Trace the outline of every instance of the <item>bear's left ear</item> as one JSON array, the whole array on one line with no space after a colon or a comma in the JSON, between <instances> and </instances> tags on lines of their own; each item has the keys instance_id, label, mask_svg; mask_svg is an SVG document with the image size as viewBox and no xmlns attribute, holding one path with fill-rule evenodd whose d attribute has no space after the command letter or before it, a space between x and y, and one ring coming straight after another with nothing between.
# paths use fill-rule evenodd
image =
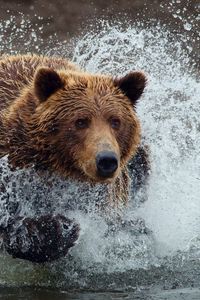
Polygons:
<instances>
[{"instance_id":1,"label":"bear's left ear","mask_svg":"<svg viewBox=\"0 0 200 300\"><path fill-rule=\"evenodd\" d=\"M146 85L147 79L144 73L142 72L137 72L131 72L124 76L124 77L117 79L119 78L114 79L114 84L130 99L133 105L135 105L137 100L139 99L142 94L144 89Z\"/></svg>"},{"instance_id":2,"label":"bear's left ear","mask_svg":"<svg viewBox=\"0 0 200 300\"><path fill-rule=\"evenodd\" d=\"M50 68L41 67L37 72L36 72L34 80L34 90L35 94L41 103L45 101L54 93L58 90L64 87L64 83L62 79L57 72Z\"/></svg>"}]
</instances>

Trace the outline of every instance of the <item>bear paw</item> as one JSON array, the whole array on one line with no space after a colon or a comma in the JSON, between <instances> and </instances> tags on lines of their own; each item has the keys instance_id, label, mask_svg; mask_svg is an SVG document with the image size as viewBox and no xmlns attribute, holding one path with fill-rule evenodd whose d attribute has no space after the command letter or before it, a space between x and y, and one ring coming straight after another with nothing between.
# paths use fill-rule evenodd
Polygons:
<instances>
[{"instance_id":1,"label":"bear paw","mask_svg":"<svg viewBox=\"0 0 200 300\"><path fill-rule=\"evenodd\" d=\"M13 257L28 260L32 262L41 263L52 261L60 258L66 255L69 249L74 245L78 238L80 229L78 224L73 220L68 219L59 214L55 216L49 215L41 216L37 218L24 218L18 217L15 222L8 226L4 232L3 241L4 246L8 253L12 255Z\"/></svg>"}]
</instances>

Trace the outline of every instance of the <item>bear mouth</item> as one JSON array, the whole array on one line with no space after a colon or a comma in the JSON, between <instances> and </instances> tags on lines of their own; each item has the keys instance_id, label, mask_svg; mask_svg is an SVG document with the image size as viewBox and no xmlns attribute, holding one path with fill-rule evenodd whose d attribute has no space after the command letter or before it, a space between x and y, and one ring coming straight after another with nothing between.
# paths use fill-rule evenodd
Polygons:
<instances>
[{"instance_id":1,"label":"bear mouth","mask_svg":"<svg viewBox=\"0 0 200 300\"><path fill-rule=\"evenodd\" d=\"M116 173L109 176L110 177L106 176L100 176L98 172L96 170L95 177L94 174L85 173L84 176L85 174L85 181L90 181L91 184L109 184L114 183L112 182L116 179L117 175L117 172L114 172Z\"/></svg>"},{"instance_id":2,"label":"bear mouth","mask_svg":"<svg viewBox=\"0 0 200 300\"><path fill-rule=\"evenodd\" d=\"M117 172L115 172L111 174L107 175L109 174L106 174L102 176L100 175L98 171L96 172L95 181L98 183L111 183L115 180L117 176Z\"/></svg>"},{"instance_id":3,"label":"bear mouth","mask_svg":"<svg viewBox=\"0 0 200 300\"><path fill-rule=\"evenodd\" d=\"M97 171L96 176L100 181L111 181L116 177L115 174L116 173L108 174L103 175L105 174L99 174Z\"/></svg>"}]
</instances>

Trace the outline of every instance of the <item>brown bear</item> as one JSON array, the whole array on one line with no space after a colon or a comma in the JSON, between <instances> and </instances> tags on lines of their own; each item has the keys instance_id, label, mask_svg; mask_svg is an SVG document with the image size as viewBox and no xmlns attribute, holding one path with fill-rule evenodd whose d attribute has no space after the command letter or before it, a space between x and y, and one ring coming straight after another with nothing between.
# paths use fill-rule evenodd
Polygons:
<instances>
[{"instance_id":1,"label":"brown bear","mask_svg":"<svg viewBox=\"0 0 200 300\"><path fill-rule=\"evenodd\" d=\"M145 179L148 172L148 158L144 149L140 148L141 135L140 124L135 109L136 104L143 92L146 82L146 76L141 72L132 72L120 78L104 75L86 73L67 60L62 58L31 55L2 56L0 60L0 157L7 156L10 165L14 168L27 168L32 167L42 174L47 171L56 174L60 177L89 182L93 184L99 183L107 185L107 193L104 206L119 207L121 203L126 203L128 198L129 184L129 177L127 167L129 160L133 158L131 163L135 181L135 188L141 185ZM79 226L74 220L70 220L61 215L44 215L35 219L19 217L16 221L12 219L2 230L4 245L8 252L14 256L37 262L43 262L53 260L65 255L78 238ZM25 251L22 246L24 238L29 239L29 247ZM26 232L27 236L21 236ZM14 242L11 236L15 236ZM37 230L37 237L34 235Z\"/></svg>"}]
</instances>

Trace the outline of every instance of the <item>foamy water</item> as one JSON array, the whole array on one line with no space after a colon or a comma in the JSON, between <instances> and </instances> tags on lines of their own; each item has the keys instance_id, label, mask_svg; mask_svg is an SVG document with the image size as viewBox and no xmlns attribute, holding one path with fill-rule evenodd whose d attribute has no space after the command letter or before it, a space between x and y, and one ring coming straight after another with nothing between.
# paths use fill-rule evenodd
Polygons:
<instances>
[{"instance_id":1,"label":"foamy water","mask_svg":"<svg viewBox=\"0 0 200 300\"><path fill-rule=\"evenodd\" d=\"M148 201L138 210L138 214L143 216L153 231L158 243L164 245L159 250L167 255L170 251L183 250L191 238L199 233L200 227L200 204L199 200L200 192L200 124L199 120L200 106L200 84L197 79L188 58L181 47L181 43L174 38L169 42L168 32L160 33L160 28L139 30L135 28L128 28L125 32L115 27L92 37L90 35L80 42L76 48L74 59L77 63L83 66L89 71L109 73L116 75L120 75L132 70L144 70L148 75L149 80L145 95L139 102L138 111L142 125L145 142L151 147L152 171L148 193Z\"/></svg>"},{"instance_id":2,"label":"foamy water","mask_svg":"<svg viewBox=\"0 0 200 300\"><path fill-rule=\"evenodd\" d=\"M159 271L160 277L166 275L166 268L172 267L184 271L185 263L193 259L193 264L198 263L200 248L200 141L200 83L195 70L195 63L190 60L183 48L187 49L187 41L183 38L179 40L158 26L148 29L130 25L125 31L118 26L110 26L105 24L100 33L89 33L78 40L74 48L72 60L89 72L105 73L119 76L133 70L143 70L148 76L148 85L144 94L138 104L137 111L141 121L144 141L149 145L151 153L151 174L147 189L147 199L144 203L140 203L141 194L137 195L137 201L140 205L135 206L135 200L131 199L129 206L124 213L124 220L143 218L146 225L152 233L147 234L141 233L141 225L137 229L128 227L122 230L110 232L107 224L103 218L96 213L93 200L98 198L102 191L102 186L92 189L84 188L78 184L69 182L63 183L56 181L52 190L45 187L36 174L34 179L29 180L31 170L12 173L6 165L6 157L0 161L4 171L2 181L8 173L12 178L6 187L6 191L14 201L22 202L23 212L27 215L34 215L33 203L41 203L40 213L47 210L59 212L65 207L67 216L73 217L79 221L81 228L81 235L78 243L71 251L68 257L45 267L34 266L26 262L21 262L10 258L3 254L1 260L0 283L7 285L29 284L104 289L112 289L135 286L138 279L138 284L144 284L152 283L154 275ZM59 45L50 53L61 54L67 56L68 50L66 46ZM83 208L89 204L90 209L85 213ZM66 209L70 203L70 210ZM5 23L2 32L6 29Z\"/></svg>"}]
</instances>

